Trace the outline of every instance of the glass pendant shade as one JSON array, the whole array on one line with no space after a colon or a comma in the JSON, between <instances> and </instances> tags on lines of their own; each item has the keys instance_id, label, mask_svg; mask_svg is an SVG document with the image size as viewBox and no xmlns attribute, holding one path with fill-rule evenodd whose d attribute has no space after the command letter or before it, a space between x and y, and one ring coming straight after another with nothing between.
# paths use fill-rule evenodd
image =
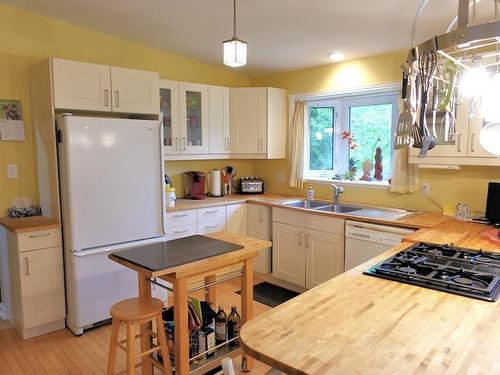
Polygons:
<instances>
[{"instance_id":1,"label":"glass pendant shade","mask_svg":"<svg viewBox=\"0 0 500 375\"><path fill-rule=\"evenodd\" d=\"M246 65L247 61L247 43L238 39L234 37L232 39L223 42L223 61L225 65L232 67L240 67Z\"/></svg>"}]
</instances>

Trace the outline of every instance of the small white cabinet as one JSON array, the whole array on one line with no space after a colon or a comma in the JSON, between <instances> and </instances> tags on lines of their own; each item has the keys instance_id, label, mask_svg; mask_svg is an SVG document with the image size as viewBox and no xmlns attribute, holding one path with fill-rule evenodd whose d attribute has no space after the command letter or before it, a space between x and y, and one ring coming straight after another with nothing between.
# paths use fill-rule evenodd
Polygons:
<instances>
[{"instance_id":1,"label":"small white cabinet","mask_svg":"<svg viewBox=\"0 0 500 375\"><path fill-rule=\"evenodd\" d=\"M312 288L344 272L344 230L345 220L312 214L306 214L287 209L275 208L273 212L273 276L307 288Z\"/></svg>"},{"instance_id":2,"label":"small white cabinet","mask_svg":"<svg viewBox=\"0 0 500 375\"><path fill-rule=\"evenodd\" d=\"M287 102L286 91L282 89L272 88L232 88L230 92L231 142L231 152L234 154L253 155L270 159L281 158L285 158L286 134L286 120Z\"/></svg>"},{"instance_id":3,"label":"small white cabinet","mask_svg":"<svg viewBox=\"0 0 500 375\"><path fill-rule=\"evenodd\" d=\"M247 204L247 235L250 237L257 238L262 240L271 241L272 239L272 208L267 206L252 204ZM271 266L272 262L271 255L271 248L266 248L268 249L261 250L256 258L254 258L254 270L261 273L270 273L272 269Z\"/></svg>"},{"instance_id":4,"label":"small white cabinet","mask_svg":"<svg viewBox=\"0 0 500 375\"><path fill-rule=\"evenodd\" d=\"M7 232L7 239L9 256L10 280L12 297L12 315L11 319L15 327L24 339L48 333L65 327L65 301L64 282L63 259L60 228L20 233Z\"/></svg>"},{"instance_id":5,"label":"small white cabinet","mask_svg":"<svg viewBox=\"0 0 500 375\"><path fill-rule=\"evenodd\" d=\"M305 228L283 223L275 222L273 225L273 275L278 278L300 286L305 287L305 274L306 270L305 255Z\"/></svg>"},{"instance_id":6,"label":"small white cabinet","mask_svg":"<svg viewBox=\"0 0 500 375\"><path fill-rule=\"evenodd\" d=\"M52 59L52 66L54 105L56 109L73 109L97 111L111 111L111 79L109 66L61 59Z\"/></svg>"},{"instance_id":7,"label":"small white cabinet","mask_svg":"<svg viewBox=\"0 0 500 375\"><path fill-rule=\"evenodd\" d=\"M248 224L247 215L248 210L247 204L243 203L244 204L232 204L226 206L227 214L227 232L232 233L238 234L243 236L247 236L247 222Z\"/></svg>"},{"instance_id":8,"label":"small white cabinet","mask_svg":"<svg viewBox=\"0 0 500 375\"><path fill-rule=\"evenodd\" d=\"M101 111L110 111L121 113L158 114L159 104L158 90L159 86L159 73L125 68L113 67L109 66L54 58L51 60L52 67L54 105L56 109Z\"/></svg>"},{"instance_id":9,"label":"small white cabinet","mask_svg":"<svg viewBox=\"0 0 500 375\"><path fill-rule=\"evenodd\" d=\"M208 92L209 134L209 138L208 145L210 154L228 154L230 151L230 129L229 118L230 114L229 105L229 88L227 87L208 85Z\"/></svg>"}]
</instances>

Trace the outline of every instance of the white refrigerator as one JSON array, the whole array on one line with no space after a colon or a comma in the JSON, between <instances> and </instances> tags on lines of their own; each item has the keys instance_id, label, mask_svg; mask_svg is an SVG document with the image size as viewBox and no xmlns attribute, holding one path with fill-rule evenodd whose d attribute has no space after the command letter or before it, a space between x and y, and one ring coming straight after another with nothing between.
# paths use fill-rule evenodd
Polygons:
<instances>
[{"instance_id":1,"label":"white refrigerator","mask_svg":"<svg viewBox=\"0 0 500 375\"><path fill-rule=\"evenodd\" d=\"M86 117L64 115L57 120L58 155L64 244L67 308L67 325L77 335L82 334L85 329L102 324L109 319L109 308L117 301L138 295L137 273L108 259L109 252L129 247L165 240L164 215L165 209L163 176L164 170L162 143L162 129L160 121ZM165 298L164 291L159 291L159 298Z\"/></svg>"}]
</instances>

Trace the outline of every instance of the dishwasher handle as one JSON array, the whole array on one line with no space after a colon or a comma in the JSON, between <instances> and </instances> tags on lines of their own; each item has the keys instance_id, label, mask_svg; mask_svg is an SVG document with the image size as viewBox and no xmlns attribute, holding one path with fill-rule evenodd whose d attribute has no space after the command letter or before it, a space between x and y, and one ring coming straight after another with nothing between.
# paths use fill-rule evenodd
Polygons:
<instances>
[{"instance_id":1,"label":"dishwasher handle","mask_svg":"<svg viewBox=\"0 0 500 375\"><path fill-rule=\"evenodd\" d=\"M403 235L407 235L412 233L416 230L408 228L384 225L373 224L369 223L346 220L346 234L348 231L349 227L353 227L357 229L364 229L373 230L379 232L383 232Z\"/></svg>"}]
</instances>

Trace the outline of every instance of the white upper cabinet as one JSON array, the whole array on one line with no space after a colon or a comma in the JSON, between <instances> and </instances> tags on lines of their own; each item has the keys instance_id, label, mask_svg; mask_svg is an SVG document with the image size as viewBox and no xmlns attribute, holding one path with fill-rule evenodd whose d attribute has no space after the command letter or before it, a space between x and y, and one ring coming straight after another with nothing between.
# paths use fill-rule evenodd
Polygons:
<instances>
[{"instance_id":1,"label":"white upper cabinet","mask_svg":"<svg viewBox=\"0 0 500 375\"><path fill-rule=\"evenodd\" d=\"M179 102L180 124L180 135L181 139L180 146L180 152L187 154L207 154L209 149L208 146L208 87L207 85L184 82L179 82Z\"/></svg>"},{"instance_id":2,"label":"white upper cabinet","mask_svg":"<svg viewBox=\"0 0 500 375\"><path fill-rule=\"evenodd\" d=\"M179 115L179 81L160 80L160 118L163 124L164 148L165 154L178 154L180 151L180 138Z\"/></svg>"},{"instance_id":3,"label":"white upper cabinet","mask_svg":"<svg viewBox=\"0 0 500 375\"><path fill-rule=\"evenodd\" d=\"M208 90L209 133L209 154L228 154L230 151L230 127L229 118L230 114L229 105L229 88L225 87L208 85Z\"/></svg>"},{"instance_id":4,"label":"white upper cabinet","mask_svg":"<svg viewBox=\"0 0 500 375\"><path fill-rule=\"evenodd\" d=\"M112 67L108 66L60 59L52 59L53 88L54 92L54 105L56 109L103 111L110 111L122 113L159 114L159 99L158 95L159 83L159 73L132 69Z\"/></svg>"},{"instance_id":5,"label":"white upper cabinet","mask_svg":"<svg viewBox=\"0 0 500 375\"><path fill-rule=\"evenodd\" d=\"M158 114L159 98L158 94L159 86L159 74L154 72L145 71L133 69L114 67L110 67L111 75L112 103L114 112L129 113Z\"/></svg>"},{"instance_id":6,"label":"white upper cabinet","mask_svg":"<svg viewBox=\"0 0 500 375\"><path fill-rule=\"evenodd\" d=\"M286 117L287 99L285 90L274 88L235 88L230 90L231 116L231 153L270 159L277 158L285 158L286 130Z\"/></svg>"},{"instance_id":7,"label":"white upper cabinet","mask_svg":"<svg viewBox=\"0 0 500 375\"><path fill-rule=\"evenodd\" d=\"M463 99L457 106L456 115L455 134L446 140L444 135L445 133L445 120L438 116L434 129L436 130L437 140L437 144L433 149L428 151L428 156L424 158L418 158L420 149L410 148L410 163L422 164L447 165L500 165L500 159L484 150L481 146L479 140L479 134L484 123L480 110L480 101L475 102L476 113L470 119L471 103L470 99ZM429 113L427 117L429 131L433 134L432 118Z\"/></svg>"},{"instance_id":8,"label":"white upper cabinet","mask_svg":"<svg viewBox=\"0 0 500 375\"><path fill-rule=\"evenodd\" d=\"M55 108L60 109L72 109L98 111L111 111L111 79L109 66L67 60L57 59L52 59L52 67L54 98Z\"/></svg>"}]
</instances>

